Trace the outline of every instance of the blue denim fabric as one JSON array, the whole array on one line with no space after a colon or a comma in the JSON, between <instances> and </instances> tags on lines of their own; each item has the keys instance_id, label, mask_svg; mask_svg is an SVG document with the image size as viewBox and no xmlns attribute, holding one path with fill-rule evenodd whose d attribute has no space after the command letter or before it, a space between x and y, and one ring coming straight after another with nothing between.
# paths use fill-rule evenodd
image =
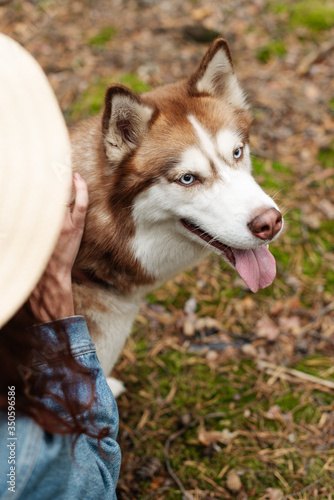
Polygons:
<instances>
[{"instance_id":1,"label":"blue denim fabric","mask_svg":"<svg viewBox=\"0 0 334 500\"><path fill-rule=\"evenodd\" d=\"M94 422L99 428L110 426L110 435L100 441L101 453L96 439L81 435L74 448L74 459L72 455L72 437L68 435L55 435L47 433L29 417L16 416L15 440L8 435L7 416L4 412L0 412L0 500L103 500L116 500L115 490L118 478L121 460L120 448L116 441L119 421L116 402L108 386L96 354L95 347L90 337L84 318L79 315L66 319L35 326L35 333L45 340L50 339L55 340L54 324L59 322L66 328L73 353L83 365L91 369L95 380L97 401L93 406ZM9 491L10 483L8 484L10 468L8 461L11 449L15 451L15 492ZM36 363L43 364L43 359L36 353ZM62 350L53 354L55 360ZM49 371L45 366L45 377Z\"/></svg>"}]
</instances>

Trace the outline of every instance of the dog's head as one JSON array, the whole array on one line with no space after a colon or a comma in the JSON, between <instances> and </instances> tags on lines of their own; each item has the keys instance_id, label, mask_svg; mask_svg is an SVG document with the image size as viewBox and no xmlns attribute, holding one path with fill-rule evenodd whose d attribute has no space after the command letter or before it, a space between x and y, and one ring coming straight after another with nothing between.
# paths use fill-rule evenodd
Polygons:
<instances>
[{"instance_id":1,"label":"dog's head","mask_svg":"<svg viewBox=\"0 0 334 500\"><path fill-rule=\"evenodd\" d=\"M112 85L107 89L102 123L103 141L108 171L107 178L112 179L110 205L115 214L130 208L129 216L134 224L129 248L147 274L158 279L163 279L185 267L205 254L205 250L214 250L235 267L252 291L269 285L275 277L275 261L265 245L277 238L283 226L282 216L274 201L262 191L251 175L251 162L248 141L249 137L250 117L246 100L237 80L228 46L225 40L217 39L211 46L194 74L187 80L155 90L140 97L121 85Z\"/></svg>"}]
</instances>

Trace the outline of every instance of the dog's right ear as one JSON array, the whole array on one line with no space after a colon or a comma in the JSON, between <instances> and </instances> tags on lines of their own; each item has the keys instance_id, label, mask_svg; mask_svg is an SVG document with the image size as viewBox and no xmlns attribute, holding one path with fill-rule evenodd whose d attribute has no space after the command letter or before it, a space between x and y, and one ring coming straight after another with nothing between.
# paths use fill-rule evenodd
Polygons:
<instances>
[{"instance_id":1,"label":"dog's right ear","mask_svg":"<svg viewBox=\"0 0 334 500\"><path fill-rule=\"evenodd\" d=\"M105 107L102 120L102 128L104 144L108 158L113 161L119 161L127 154L137 147L153 121L156 109L146 103L136 94L127 88L121 85L116 84L108 87L105 96Z\"/></svg>"}]
</instances>

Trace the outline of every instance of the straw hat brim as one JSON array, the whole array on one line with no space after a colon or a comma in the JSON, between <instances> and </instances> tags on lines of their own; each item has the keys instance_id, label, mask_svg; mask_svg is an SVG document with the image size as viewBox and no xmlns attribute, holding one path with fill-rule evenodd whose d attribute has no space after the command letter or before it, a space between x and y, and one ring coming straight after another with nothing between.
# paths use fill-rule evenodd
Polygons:
<instances>
[{"instance_id":1,"label":"straw hat brim","mask_svg":"<svg viewBox=\"0 0 334 500\"><path fill-rule=\"evenodd\" d=\"M0 326L10 319L26 300L42 274L55 246L62 224L70 191L71 180L70 143L65 123L54 94L43 71L31 55L16 42L0 33L0 279L1 290L0 311Z\"/></svg>"}]
</instances>

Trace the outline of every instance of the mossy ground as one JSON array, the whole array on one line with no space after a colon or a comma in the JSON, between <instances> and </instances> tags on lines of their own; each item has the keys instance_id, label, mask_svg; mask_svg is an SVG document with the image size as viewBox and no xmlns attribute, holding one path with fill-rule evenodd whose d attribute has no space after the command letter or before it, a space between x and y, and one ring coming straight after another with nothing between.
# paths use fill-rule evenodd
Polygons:
<instances>
[{"instance_id":1,"label":"mossy ground","mask_svg":"<svg viewBox=\"0 0 334 500\"><path fill-rule=\"evenodd\" d=\"M332 396L304 384L293 386L280 380L268 385L268 378L249 360L230 361L221 366L209 366L206 361L185 353L166 348L163 354L156 359L150 357L151 344L146 350L140 352L135 365L129 365L122 373L128 381L128 393L122 397L121 408L125 413L133 407L140 408L143 413L127 419L123 448L139 466L154 457L164 463L164 445L169 435L179 429L184 415L189 413L191 420L202 416L206 431L221 431L238 432L237 437L228 444L218 444L215 448L199 443L200 424L198 423L173 442L170 453L171 464L187 490L221 493L217 498L231 498L224 487L228 469L235 469L239 474L249 499L259 499L268 488L276 488L288 495L299 491L316 480L329 492L334 488L334 481L330 471L326 466L332 462L333 452L326 444L327 437L324 424L333 407ZM320 371L333 381L333 371L328 375L330 358L306 358L298 368L318 375ZM180 499L180 491L172 487L160 498ZM150 489L152 484L145 479L139 482L138 491ZM165 482L165 473L155 483L156 489ZM218 418L204 419L207 414L221 412ZM271 414L271 408L278 408L276 416ZM137 332L137 339L146 334ZM145 498L139 494L137 498Z\"/></svg>"}]
</instances>

